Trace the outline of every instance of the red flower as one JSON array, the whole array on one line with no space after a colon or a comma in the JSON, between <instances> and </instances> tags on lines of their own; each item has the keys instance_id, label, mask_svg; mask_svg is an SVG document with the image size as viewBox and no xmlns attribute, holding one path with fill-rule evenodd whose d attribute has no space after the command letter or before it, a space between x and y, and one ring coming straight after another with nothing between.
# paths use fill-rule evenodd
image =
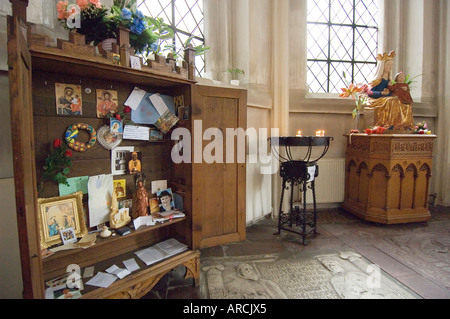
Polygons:
<instances>
[{"instance_id":1,"label":"red flower","mask_svg":"<svg viewBox=\"0 0 450 319\"><path fill-rule=\"evenodd\" d=\"M72 155L73 155L71 150L66 150L65 155L67 157L72 157Z\"/></svg>"},{"instance_id":2,"label":"red flower","mask_svg":"<svg viewBox=\"0 0 450 319\"><path fill-rule=\"evenodd\" d=\"M115 115L116 119L120 121L121 119L121 117L119 113L118 113Z\"/></svg>"},{"instance_id":3,"label":"red flower","mask_svg":"<svg viewBox=\"0 0 450 319\"><path fill-rule=\"evenodd\" d=\"M124 111L124 113L130 113L131 111L131 107L127 106L125 106Z\"/></svg>"},{"instance_id":4,"label":"red flower","mask_svg":"<svg viewBox=\"0 0 450 319\"><path fill-rule=\"evenodd\" d=\"M366 130L365 128L365 133L369 135L373 133L372 129L368 128Z\"/></svg>"},{"instance_id":5,"label":"red flower","mask_svg":"<svg viewBox=\"0 0 450 319\"><path fill-rule=\"evenodd\" d=\"M61 140L57 139L56 138L53 142L53 147L56 148L60 147L62 143Z\"/></svg>"}]
</instances>

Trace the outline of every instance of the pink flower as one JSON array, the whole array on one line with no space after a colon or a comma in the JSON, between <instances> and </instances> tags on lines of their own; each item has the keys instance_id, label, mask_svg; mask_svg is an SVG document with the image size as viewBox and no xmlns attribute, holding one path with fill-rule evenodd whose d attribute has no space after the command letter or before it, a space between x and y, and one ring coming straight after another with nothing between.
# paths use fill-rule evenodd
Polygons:
<instances>
[{"instance_id":1,"label":"pink flower","mask_svg":"<svg viewBox=\"0 0 450 319\"><path fill-rule=\"evenodd\" d=\"M86 9L89 5L89 0L77 0L77 4L80 8L82 10Z\"/></svg>"},{"instance_id":2,"label":"pink flower","mask_svg":"<svg viewBox=\"0 0 450 319\"><path fill-rule=\"evenodd\" d=\"M101 4L100 0L89 0L91 4L95 5L97 8L102 8L102 4Z\"/></svg>"},{"instance_id":3,"label":"pink flower","mask_svg":"<svg viewBox=\"0 0 450 319\"><path fill-rule=\"evenodd\" d=\"M63 1L59 1L57 4L58 19L64 19L68 17L66 10L67 10L68 2L67 0Z\"/></svg>"}]
</instances>

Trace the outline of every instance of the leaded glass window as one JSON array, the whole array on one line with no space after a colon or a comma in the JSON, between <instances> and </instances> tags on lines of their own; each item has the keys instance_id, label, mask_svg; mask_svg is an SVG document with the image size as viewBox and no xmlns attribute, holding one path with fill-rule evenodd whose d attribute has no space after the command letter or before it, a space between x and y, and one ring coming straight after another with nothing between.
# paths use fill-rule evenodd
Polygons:
<instances>
[{"instance_id":1,"label":"leaded glass window","mask_svg":"<svg viewBox=\"0 0 450 319\"><path fill-rule=\"evenodd\" d=\"M162 17L167 24L171 27L175 34L174 38L167 40L163 47L168 47L172 46L177 53L182 57L184 56L183 46L186 41L191 38L190 43L195 47L205 43L203 28L204 17L203 10L203 0L137 0L137 8L146 15L154 18L158 17ZM203 55L198 55L195 60L196 72L196 76L203 76L205 69L205 61Z\"/></svg>"},{"instance_id":2,"label":"leaded glass window","mask_svg":"<svg viewBox=\"0 0 450 319\"><path fill-rule=\"evenodd\" d=\"M308 0L307 5L307 84L311 93L340 93L340 88L345 87L343 72L345 72L347 81L355 83L367 83L371 81L376 69L377 40L378 36L378 0Z\"/></svg>"}]
</instances>

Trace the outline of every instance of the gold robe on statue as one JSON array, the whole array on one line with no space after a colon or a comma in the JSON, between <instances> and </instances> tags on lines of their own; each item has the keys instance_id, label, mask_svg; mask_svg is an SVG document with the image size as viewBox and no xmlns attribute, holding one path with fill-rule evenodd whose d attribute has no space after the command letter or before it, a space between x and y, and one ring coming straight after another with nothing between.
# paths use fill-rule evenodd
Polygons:
<instances>
[{"instance_id":1,"label":"gold robe on statue","mask_svg":"<svg viewBox=\"0 0 450 319\"><path fill-rule=\"evenodd\" d=\"M380 77L379 79L373 81L370 85L372 93L369 98L365 109L374 110L375 116L375 126L381 126L387 128L393 127L393 128L398 130L411 129L414 127L412 108L410 104L404 104L399 100L397 96L392 96L390 93L388 96L384 96L380 93L389 87L389 81Z\"/></svg>"},{"instance_id":2,"label":"gold robe on statue","mask_svg":"<svg viewBox=\"0 0 450 319\"><path fill-rule=\"evenodd\" d=\"M396 96L389 96L375 99L370 97L368 101L368 107L365 109L374 109L375 115L375 126L382 126L388 128L392 126L396 129L412 129L414 125L413 118L412 109L411 105L407 104L403 104Z\"/></svg>"}]
</instances>

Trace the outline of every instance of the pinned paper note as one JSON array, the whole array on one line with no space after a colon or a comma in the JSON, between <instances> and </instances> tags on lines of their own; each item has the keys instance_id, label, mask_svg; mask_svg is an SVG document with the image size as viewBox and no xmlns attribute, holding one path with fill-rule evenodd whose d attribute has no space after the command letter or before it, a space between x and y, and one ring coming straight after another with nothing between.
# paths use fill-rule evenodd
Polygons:
<instances>
[{"instance_id":1,"label":"pinned paper note","mask_svg":"<svg viewBox=\"0 0 450 319\"><path fill-rule=\"evenodd\" d=\"M153 105L157 111L161 116L165 114L168 110L170 112L168 107L167 105L162 98L160 94L152 94L154 95L150 95L149 98Z\"/></svg>"},{"instance_id":2,"label":"pinned paper note","mask_svg":"<svg viewBox=\"0 0 450 319\"><path fill-rule=\"evenodd\" d=\"M124 105L129 106L131 109L136 110L143 99L146 93L147 92L137 87L134 88L134 89L127 99L124 103Z\"/></svg>"},{"instance_id":3,"label":"pinned paper note","mask_svg":"<svg viewBox=\"0 0 450 319\"><path fill-rule=\"evenodd\" d=\"M78 191L82 191L84 195L88 193L87 183L88 185L89 176L79 176L81 177L77 177L67 178L67 181L66 179L67 184L59 184L59 195L62 196L72 194Z\"/></svg>"},{"instance_id":4,"label":"pinned paper note","mask_svg":"<svg viewBox=\"0 0 450 319\"><path fill-rule=\"evenodd\" d=\"M138 140L148 141L150 136L150 129L149 127L130 125L126 125L124 129L123 135L123 139Z\"/></svg>"}]
</instances>

